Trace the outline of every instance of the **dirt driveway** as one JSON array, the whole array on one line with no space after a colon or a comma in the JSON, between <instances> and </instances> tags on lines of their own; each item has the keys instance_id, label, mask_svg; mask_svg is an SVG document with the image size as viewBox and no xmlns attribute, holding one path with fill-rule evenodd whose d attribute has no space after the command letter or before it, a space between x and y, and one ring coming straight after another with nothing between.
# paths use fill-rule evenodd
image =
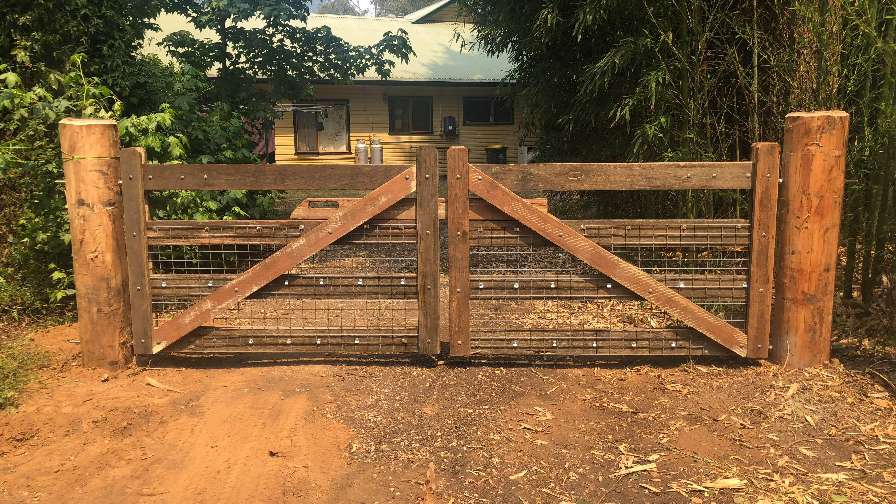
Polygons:
<instances>
[{"instance_id":1,"label":"dirt driveway","mask_svg":"<svg viewBox=\"0 0 896 504\"><path fill-rule=\"evenodd\" d=\"M59 355L59 364L28 391L18 411L0 413L0 502L179 503L299 502L304 503L613 503L896 502L896 411L891 395L866 374L836 365L807 372L783 372L771 365L739 366L716 362L550 367L423 367L411 365L261 365L232 368L134 369L109 376L76 366L73 328L57 328L34 337Z\"/></svg>"}]
</instances>

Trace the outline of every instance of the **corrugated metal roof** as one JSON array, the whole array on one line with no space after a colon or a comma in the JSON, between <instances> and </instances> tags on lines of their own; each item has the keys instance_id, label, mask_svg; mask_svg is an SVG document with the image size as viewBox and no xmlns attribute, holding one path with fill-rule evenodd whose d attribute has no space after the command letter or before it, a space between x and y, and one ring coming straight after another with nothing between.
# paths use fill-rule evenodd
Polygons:
<instances>
[{"instance_id":1,"label":"corrugated metal roof","mask_svg":"<svg viewBox=\"0 0 896 504\"><path fill-rule=\"evenodd\" d=\"M457 0L441 0L407 15L403 18L413 22L417 22L435 12L450 3L452 3Z\"/></svg>"},{"instance_id":2,"label":"corrugated metal roof","mask_svg":"<svg viewBox=\"0 0 896 504\"><path fill-rule=\"evenodd\" d=\"M334 34L354 45L370 45L380 40L385 32L402 28L408 32L412 47L416 54L407 65L398 61L389 80L396 81L491 82L500 82L511 68L505 57L492 57L477 51L461 50L460 44L454 41L456 29L466 39L471 39L470 27L455 23L436 23L416 24L413 20L405 18L382 18L334 15L312 14L307 22L309 27L329 26ZM165 57L164 51L157 43L167 34L180 30L188 30L200 37L214 38L214 32L198 32L182 16L163 14L156 21L161 31L149 35L145 43L145 51ZM369 72L357 80L379 80L375 72Z\"/></svg>"}]
</instances>

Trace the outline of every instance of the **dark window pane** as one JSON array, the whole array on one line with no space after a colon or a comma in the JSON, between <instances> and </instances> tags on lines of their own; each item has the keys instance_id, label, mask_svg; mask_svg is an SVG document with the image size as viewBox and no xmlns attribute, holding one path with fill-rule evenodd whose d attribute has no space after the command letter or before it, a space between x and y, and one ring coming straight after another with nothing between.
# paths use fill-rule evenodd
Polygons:
<instances>
[{"instance_id":1,"label":"dark window pane","mask_svg":"<svg viewBox=\"0 0 896 504\"><path fill-rule=\"evenodd\" d=\"M491 98L464 98L464 122L468 124L475 123L489 123L491 120Z\"/></svg>"},{"instance_id":2,"label":"dark window pane","mask_svg":"<svg viewBox=\"0 0 896 504\"><path fill-rule=\"evenodd\" d=\"M432 124L432 97L389 97L389 118L390 134L411 133L432 133L433 129Z\"/></svg>"},{"instance_id":3,"label":"dark window pane","mask_svg":"<svg viewBox=\"0 0 896 504\"><path fill-rule=\"evenodd\" d=\"M409 113L410 111L409 102L406 98L394 97L389 97L390 133L403 133L408 131L409 125Z\"/></svg>"},{"instance_id":4,"label":"dark window pane","mask_svg":"<svg viewBox=\"0 0 896 504\"><path fill-rule=\"evenodd\" d=\"M494 115L493 122L497 124L513 124L513 111L512 100L509 98L497 98L494 102Z\"/></svg>"},{"instance_id":5,"label":"dark window pane","mask_svg":"<svg viewBox=\"0 0 896 504\"><path fill-rule=\"evenodd\" d=\"M432 103L431 98L418 98L413 100L412 115L411 121L413 132L432 132Z\"/></svg>"},{"instance_id":6,"label":"dark window pane","mask_svg":"<svg viewBox=\"0 0 896 504\"><path fill-rule=\"evenodd\" d=\"M466 97L463 102L464 118L464 124L479 124L483 125L490 124L513 124L513 114L512 101L510 98L498 97Z\"/></svg>"}]
</instances>

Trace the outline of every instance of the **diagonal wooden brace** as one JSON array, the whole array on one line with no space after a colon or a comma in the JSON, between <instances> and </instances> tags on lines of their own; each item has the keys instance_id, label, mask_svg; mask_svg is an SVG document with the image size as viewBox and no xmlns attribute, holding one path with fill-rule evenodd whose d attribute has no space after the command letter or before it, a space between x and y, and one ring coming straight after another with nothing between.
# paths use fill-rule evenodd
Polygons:
<instances>
[{"instance_id":1,"label":"diagonal wooden brace","mask_svg":"<svg viewBox=\"0 0 896 504\"><path fill-rule=\"evenodd\" d=\"M414 192L416 185L416 167L411 167L377 188L354 204L336 212L324 223L314 228L306 234L289 243L272 255L241 274L228 283L164 323L153 332L153 352L156 353L205 324L209 323L217 312L236 302L243 300L314 254L333 243L365 222Z\"/></svg>"},{"instance_id":2,"label":"diagonal wooden brace","mask_svg":"<svg viewBox=\"0 0 896 504\"><path fill-rule=\"evenodd\" d=\"M643 298L657 306L696 330L741 356L746 356L746 334L658 281L648 274L585 237L555 217L531 206L523 199L475 167L470 165L470 190L516 220Z\"/></svg>"}]
</instances>

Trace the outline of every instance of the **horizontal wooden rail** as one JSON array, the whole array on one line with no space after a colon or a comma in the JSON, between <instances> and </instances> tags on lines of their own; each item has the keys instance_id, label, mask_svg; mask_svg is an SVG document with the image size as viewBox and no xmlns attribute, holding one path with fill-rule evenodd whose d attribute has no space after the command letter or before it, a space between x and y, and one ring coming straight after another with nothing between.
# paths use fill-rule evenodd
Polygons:
<instances>
[{"instance_id":1,"label":"horizontal wooden rail","mask_svg":"<svg viewBox=\"0 0 896 504\"><path fill-rule=\"evenodd\" d=\"M152 221L147 224L147 240L150 245L186 245L261 244L273 245L284 244L309 232L326 222L318 220L247 220L243 221ZM416 223L412 220L393 221L370 221L351 231L341 242L346 243L416 243Z\"/></svg>"},{"instance_id":2,"label":"horizontal wooden rail","mask_svg":"<svg viewBox=\"0 0 896 504\"><path fill-rule=\"evenodd\" d=\"M286 297L298 299L339 299L344 298L373 299L417 299L417 274L366 274L344 275L302 275L290 274L281 276L253 294L247 299L260 299L276 297ZM155 274L150 277L153 300L193 298L207 296L221 286L233 280L238 275L232 274Z\"/></svg>"},{"instance_id":3,"label":"horizontal wooden rail","mask_svg":"<svg viewBox=\"0 0 896 504\"><path fill-rule=\"evenodd\" d=\"M744 220L659 219L655 220L633 219L591 220L567 220L563 222L593 241L605 246L731 247L744 247L750 244L750 223ZM321 224L321 220L244 220L222 221L151 221L147 223L147 240L149 245L275 244L284 244ZM483 220L470 222L470 239L474 246L518 246L546 242L516 221ZM344 240L357 243L404 242L415 239L415 221L405 219L383 220L376 218L348 235ZM377 217L386 216L387 211Z\"/></svg>"},{"instance_id":4,"label":"horizontal wooden rail","mask_svg":"<svg viewBox=\"0 0 896 504\"><path fill-rule=\"evenodd\" d=\"M167 190L328 190L363 191L375 189L407 169L411 165L376 165L290 164L253 164L231 165L209 164L148 164L143 166L144 179L144 189L148 191Z\"/></svg>"},{"instance_id":5,"label":"horizontal wooden rail","mask_svg":"<svg viewBox=\"0 0 896 504\"><path fill-rule=\"evenodd\" d=\"M355 203L359 198L308 198L296 207L291 214L290 219L311 220L325 220L339 208ZM470 220L511 220L508 216L483 200L479 199L470 199ZM379 220L414 220L416 216L415 198L406 198L375 218ZM546 198L535 198L526 200L533 206L546 212L548 211L548 203ZM438 214L440 220L446 220L446 198L438 198Z\"/></svg>"},{"instance_id":6,"label":"horizontal wooden rail","mask_svg":"<svg viewBox=\"0 0 896 504\"><path fill-rule=\"evenodd\" d=\"M641 298L603 275L590 276L580 275L537 275L471 275L471 299L518 299L557 300L607 299L636 300ZM417 281L415 274L359 274L338 275L283 275L248 298L261 299L276 297L289 297L297 299L412 299L416 297ZM660 276L660 281L691 300L705 300L742 302L746 296L746 277L737 275L713 275L672 274ZM236 274L153 274L150 281L153 301L177 300L207 296L220 286L235 278Z\"/></svg>"},{"instance_id":7,"label":"horizontal wooden rail","mask_svg":"<svg viewBox=\"0 0 896 504\"><path fill-rule=\"evenodd\" d=\"M551 163L520 165L477 164L472 166L514 192L537 191L631 190L751 189L752 162L663 162L658 163Z\"/></svg>"},{"instance_id":8,"label":"horizontal wooden rail","mask_svg":"<svg viewBox=\"0 0 896 504\"><path fill-rule=\"evenodd\" d=\"M202 328L196 332L202 337L194 338L187 338L172 348L173 351L194 354L211 354L222 353L233 354L275 352L279 354L300 353L304 356L339 354L343 356L367 354L386 355L417 353L417 326L403 328L333 328L301 329L277 327L254 327Z\"/></svg>"},{"instance_id":9,"label":"horizontal wooden rail","mask_svg":"<svg viewBox=\"0 0 896 504\"><path fill-rule=\"evenodd\" d=\"M641 298L604 275L546 275L538 276L516 275L473 275L470 280L471 299L562 300L607 299L640 300ZM661 275L657 279L668 287L693 300L709 301L742 302L746 296L746 277L737 275L702 275L682 274L680 275Z\"/></svg>"},{"instance_id":10,"label":"horizontal wooden rail","mask_svg":"<svg viewBox=\"0 0 896 504\"><path fill-rule=\"evenodd\" d=\"M471 353L475 355L522 356L542 355L583 356L625 356L648 355L690 356L698 355L731 356L732 352L690 328L647 329L583 329L579 330L536 328L508 329L474 329Z\"/></svg>"}]
</instances>

